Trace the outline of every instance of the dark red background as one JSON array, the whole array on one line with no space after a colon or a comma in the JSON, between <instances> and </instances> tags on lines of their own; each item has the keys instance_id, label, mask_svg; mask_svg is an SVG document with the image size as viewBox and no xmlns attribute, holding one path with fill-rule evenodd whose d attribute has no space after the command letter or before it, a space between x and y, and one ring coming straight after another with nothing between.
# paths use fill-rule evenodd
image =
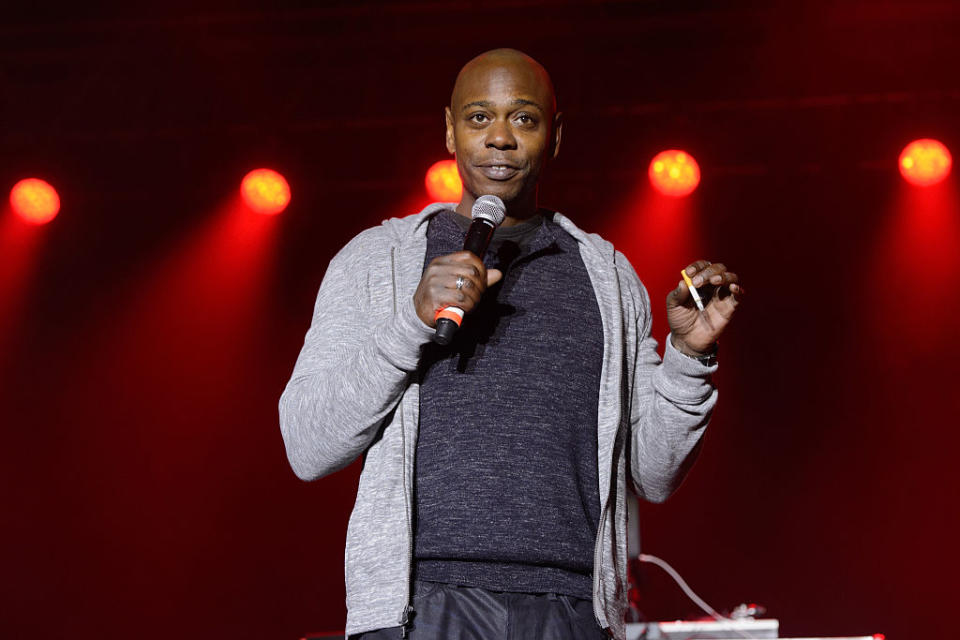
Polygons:
<instances>
[{"instance_id":1,"label":"dark red background","mask_svg":"<svg viewBox=\"0 0 960 640\"><path fill-rule=\"evenodd\" d=\"M614 241L632 259L655 300L657 337L666 335L661 301L686 263L699 256L723 261L742 275L750 296L721 344L720 403L698 466L673 500L642 509L643 550L667 559L718 609L749 601L765 604L787 635L885 634L915 639L953 635L958 523L957 489L960 225L956 176L923 194L904 185L896 170L897 153L914 137L937 137L960 155L960 7L954 2L613 3L490 2L182 3L149 10L128 8L5 9L0 29L0 188L34 174L57 185L64 209L47 228L25 229L5 211L0 219L0 389L2 525L0 529L0 635L6 638L290 638L343 625L342 547L359 468L304 485L288 470L275 409L307 328L316 289L332 254L360 229L423 206L423 171L443 156L442 113L456 70L473 55L494 46L521 47L553 72L567 124L561 155L542 189L542 201ZM676 146L695 154L704 173L698 192L680 204L650 194L644 172L653 153ZM253 220L234 203L239 178L258 165L282 170L294 189L291 207L276 220ZM688 616L696 610L655 567L641 576L646 615L656 620Z\"/></svg>"}]
</instances>

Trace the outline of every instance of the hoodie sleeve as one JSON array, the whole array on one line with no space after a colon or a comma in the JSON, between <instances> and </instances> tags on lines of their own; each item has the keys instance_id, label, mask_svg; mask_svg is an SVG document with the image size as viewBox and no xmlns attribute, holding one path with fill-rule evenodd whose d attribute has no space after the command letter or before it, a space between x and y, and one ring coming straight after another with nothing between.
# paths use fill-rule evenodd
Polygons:
<instances>
[{"instance_id":1,"label":"hoodie sleeve","mask_svg":"<svg viewBox=\"0 0 960 640\"><path fill-rule=\"evenodd\" d=\"M662 362L656 350L657 342L652 336L652 319L649 295L626 258L618 252L617 259L625 294L632 298L634 310L624 318L635 323L627 332L634 340L626 348L633 351L627 361L633 361L632 382L630 386L629 459L631 476L639 495L652 502L664 502L679 485L696 458L701 440L717 398L717 392L710 379L717 365L708 366L677 352L668 335Z\"/></svg>"},{"instance_id":2,"label":"hoodie sleeve","mask_svg":"<svg viewBox=\"0 0 960 640\"><path fill-rule=\"evenodd\" d=\"M279 401L280 425L289 462L296 475L304 480L313 480L345 467L365 451L377 435L382 423L395 409L419 360L421 346L429 340L434 331L417 316L412 299L396 299L394 272L395 255L381 227L362 232L337 254L330 263L319 290L310 327L292 375Z\"/></svg>"}]
</instances>

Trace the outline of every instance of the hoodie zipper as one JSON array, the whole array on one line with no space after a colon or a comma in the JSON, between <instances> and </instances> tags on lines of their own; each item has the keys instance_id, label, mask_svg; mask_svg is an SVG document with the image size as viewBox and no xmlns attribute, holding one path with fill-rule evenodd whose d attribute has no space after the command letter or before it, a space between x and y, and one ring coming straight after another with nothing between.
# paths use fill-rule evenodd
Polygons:
<instances>
[{"instance_id":1,"label":"hoodie zipper","mask_svg":"<svg viewBox=\"0 0 960 640\"><path fill-rule=\"evenodd\" d=\"M598 625L604 626L601 622L601 613L598 603L600 590L599 590L602 571L602 546L608 503L605 503L601 511L594 556L594 583L593 588L594 596L593 601L594 615Z\"/></svg>"},{"instance_id":2,"label":"hoodie zipper","mask_svg":"<svg viewBox=\"0 0 960 640\"><path fill-rule=\"evenodd\" d=\"M413 530L411 514L412 508L412 501L407 480L406 465L407 454L406 450L405 425L403 418L403 407L400 406L400 416L402 447L402 458L403 462L401 466L402 476L402 483L405 501L405 513L407 528L407 559L408 575L406 603L400 616L401 638L407 638L407 626L414 610L411 601L411 586L413 571Z\"/></svg>"},{"instance_id":3,"label":"hoodie zipper","mask_svg":"<svg viewBox=\"0 0 960 640\"><path fill-rule=\"evenodd\" d=\"M401 399L399 409L401 432L401 476L405 505L405 514L407 529L407 559L408 577L406 602L399 618L401 629L401 638L406 638L408 633L408 625L414 609L411 603L411 587L413 571L413 543L412 508L412 499L407 480L406 465L407 456L406 445L406 426L404 420L404 414L403 399ZM395 245L391 250L391 268L392 272L394 313L398 313L397 292L396 250Z\"/></svg>"}]
</instances>

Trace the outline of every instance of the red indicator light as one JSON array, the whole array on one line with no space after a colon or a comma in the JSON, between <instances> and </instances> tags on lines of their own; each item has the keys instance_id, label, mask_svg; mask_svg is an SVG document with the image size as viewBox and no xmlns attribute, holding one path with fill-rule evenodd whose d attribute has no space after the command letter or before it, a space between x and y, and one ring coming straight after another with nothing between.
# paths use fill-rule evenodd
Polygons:
<instances>
[{"instance_id":1,"label":"red indicator light","mask_svg":"<svg viewBox=\"0 0 960 640\"><path fill-rule=\"evenodd\" d=\"M426 189L431 199L442 202L459 202L462 195L462 184L455 160L443 160L435 163L428 169L425 180Z\"/></svg>"},{"instance_id":2,"label":"red indicator light","mask_svg":"<svg viewBox=\"0 0 960 640\"><path fill-rule=\"evenodd\" d=\"M29 178L17 182L12 189L10 195L10 201L13 211L26 221L32 224L41 225L50 222L58 213L60 209L60 199L55 189L48 183L42 180L34 178Z\"/></svg>"},{"instance_id":3,"label":"red indicator light","mask_svg":"<svg viewBox=\"0 0 960 640\"><path fill-rule=\"evenodd\" d=\"M934 139L920 139L912 142L905 147L899 157L899 169L902 176L913 185L924 187L939 183L949 175L952 164L952 158L946 146Z\"/></svg>"},{"instance_id":4,"label":"red indicator light","mask_svg":"<svg viewBox=\"0 0 960 640\"><path fill-rule=\"evenodd\" d=\"M690 154L680 150L667 150L657 154L650 163L648 174L652 185L662 194L674 197L681 197L691 194L697 187L700 180L700 170L698 164Z\"/></svg>"},{"instance_id":5,"label":"red indicator light","mask_svg":"<svg viewBox=\"0 0 960 640\"><path fill-rule=\"evenodd\" d=\"M258 213L272 215L282 212L288 206L291 196L290 188L284 177L279 173L270 169L262 168L249 172L243 179L241 186L241 194L244 201L249 208Z\"/></svg>"}]
</instances>

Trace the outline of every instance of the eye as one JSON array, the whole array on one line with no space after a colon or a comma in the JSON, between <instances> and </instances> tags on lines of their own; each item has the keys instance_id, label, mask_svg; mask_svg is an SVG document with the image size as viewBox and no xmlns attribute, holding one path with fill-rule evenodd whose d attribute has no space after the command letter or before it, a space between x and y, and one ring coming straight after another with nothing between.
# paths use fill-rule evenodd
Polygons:
<instances>
[{"instance_id":1,"label":"eye","mask_svg":"<svg viewBox=\"0 0 960 640\"><path fill-rule=\"evenodd\" d=\"M536 118L530 114L526 113L521 113L516 116L516 120L522 125L527 126L536 126L537 122Z\"/></svg>"},{"instance_id":2,"label":"eye","mask_svg":"<svg viewBox=\"0 0 960 640\"><path fill-rule=\"evenodd\" d=\"M468 121L476 123L483 123L488 120L487 116L482 113L478 112L468 116Z\"/></svg>"}]
</instances>

